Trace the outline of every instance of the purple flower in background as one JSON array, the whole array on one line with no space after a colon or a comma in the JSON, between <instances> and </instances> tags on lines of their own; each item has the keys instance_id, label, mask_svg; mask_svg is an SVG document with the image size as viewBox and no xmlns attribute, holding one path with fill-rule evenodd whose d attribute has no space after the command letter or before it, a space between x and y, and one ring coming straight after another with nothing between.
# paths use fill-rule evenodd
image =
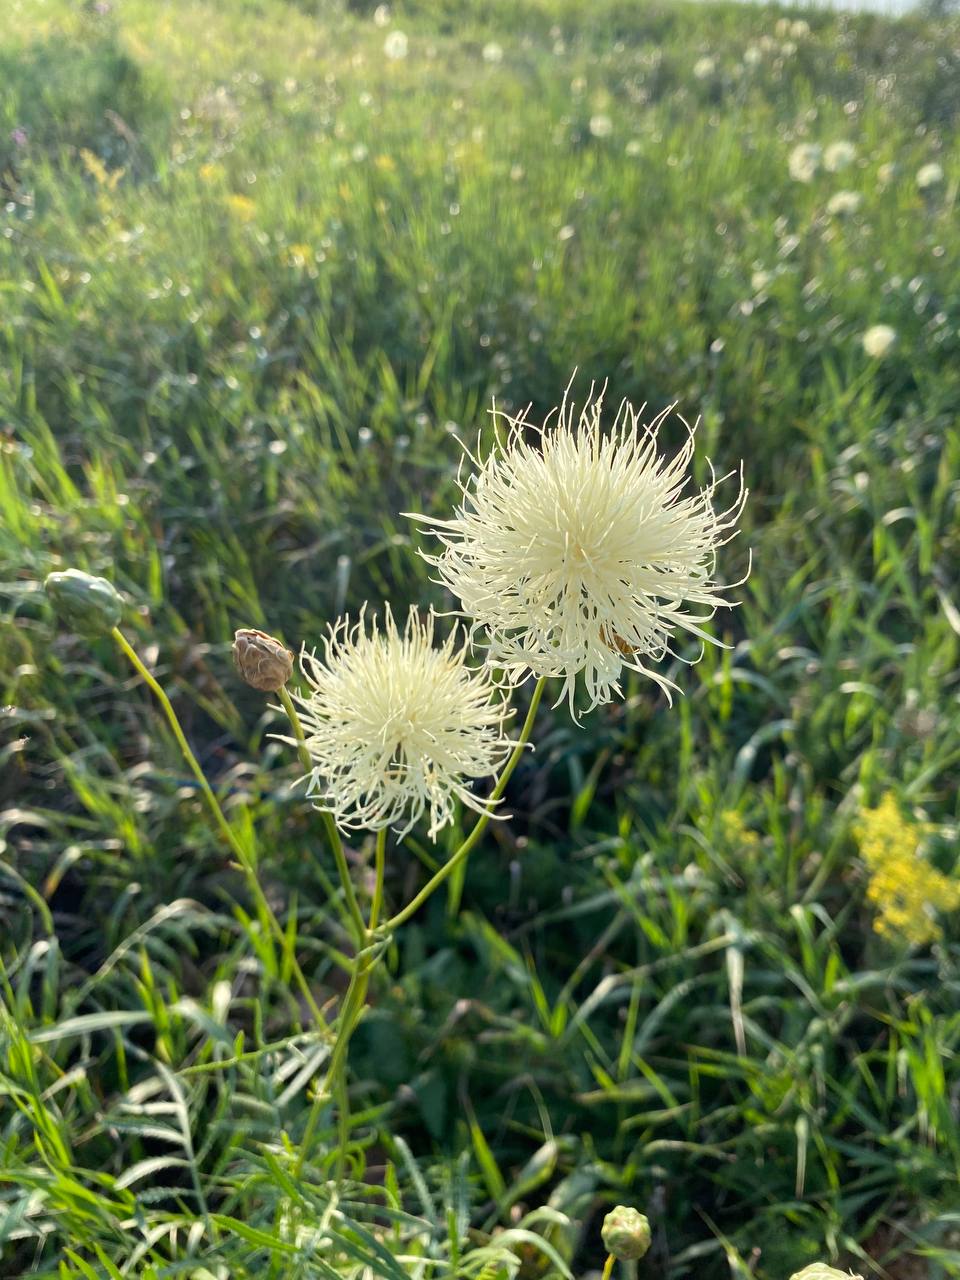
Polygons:
<instances>
[{"instance_id":1,"label":"purple flower in background","mask_svg":"<svg viewBox=\"0 0 960 1280\"><path fill-rule=\"evenodd\" d=\"M21 127L15 127L10 134L10 138L17 147L23 147L27 145L28 139L27 131Z\"/></svg>"}]
</instances>

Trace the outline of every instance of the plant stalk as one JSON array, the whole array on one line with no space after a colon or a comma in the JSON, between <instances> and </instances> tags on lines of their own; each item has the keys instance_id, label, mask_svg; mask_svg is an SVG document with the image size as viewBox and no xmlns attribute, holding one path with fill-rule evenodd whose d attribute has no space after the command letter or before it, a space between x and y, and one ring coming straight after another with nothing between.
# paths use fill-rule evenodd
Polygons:
<instances>
[{"instance_id":1,"label":"plant stalk","mask_svg":"<svg viewBox=\"0 0 960 1280\"><path fill-rule=\"evenodd\" d=\"M468 856L477 843L492 818L492 812L488 810L481 815L471 831L459 848L405 907L386 922L384 928L391 932L411 918L424 904L434 892ZM500 799L529 739L539 704L545 687L546 677L540 677L535 687L521 733L511 754L490 797L491 805Z\"/></svg>"},{"instance_id":2,"label":"plant stalk","mask_svg":"<svg viewBox=\"0 0 960 1280\"><path fill-rule=\"evenodd\" d=\"M297 959L292 943L269 904L259 881L253 860L236 836L187 740L174 708L166 693L117 626L111 630L112 637L158 700L187 764L197 781L217 826L225 838L244 872L251 892L260 911L270 924L317 1028L324 1032L328 1031L326 1021L311 991Z\"/></svg>"}]
</instances>

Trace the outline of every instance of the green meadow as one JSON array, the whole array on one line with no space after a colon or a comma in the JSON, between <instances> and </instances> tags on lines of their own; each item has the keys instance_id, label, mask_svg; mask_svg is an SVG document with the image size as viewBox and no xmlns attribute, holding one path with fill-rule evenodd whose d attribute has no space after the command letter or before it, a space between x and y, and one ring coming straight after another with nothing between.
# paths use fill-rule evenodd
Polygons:
<instances>
[{"instance_id":1,"label":"green meadow","mask_svg":"<svg viewBox=\"0 0 960 1280\"><path fill-rule=\"evenodd\" d=\"M783 1280L815 1260L886 1280L960 1277L960 217L960 19L615 0L343 0L4 0L0 26L0 1278L169 1280L598 1280L606 1261L599 1225L615 1203L650 1217L651 1251L609 1274L651 1280ZM611 415L622 398L698 422L695 483L742 471L751 495L718 570L741 604L715 616L716 646L661 666L683 689L673 703L640 675L579 724L547 694L505 804L466 866L388 940L348 1054L349 1116L313 1101L328 1056L291 963L331 1022L344 998L352 935L335 868L274 698L243 685L229 656L235 628L263 628L297 651L364 604L453 606L417 552L436 548L402 512L449 513L464 445L484 453L492 405L542 421L570 384L577 400L605 382ZM258 897L211 818L157 699L108 636L85 637L59 625L42 587L47 573L71 567L109 578L125 598L123 631L163 687L263 889ZM456 848L474 820L468 810L433 843L422 826L387 848L385 907L398 910ZM345 851L366 910L374 839L351 833ZM675 417L661 436L671 450L686 438Z\"/></svg>"}]
</instances>

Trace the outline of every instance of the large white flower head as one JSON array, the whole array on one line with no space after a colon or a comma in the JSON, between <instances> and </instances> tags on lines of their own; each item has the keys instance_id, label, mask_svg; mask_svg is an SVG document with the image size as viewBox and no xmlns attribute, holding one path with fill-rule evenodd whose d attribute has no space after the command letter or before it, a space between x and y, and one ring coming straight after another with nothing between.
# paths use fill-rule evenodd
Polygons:
<instances>
[{"instance_id":1,"label":"large white flower head","mask_svg":"<svg viewBox=\"0 0 960 1280\"><path fill-rule=\"evenodd\" d=\"M323 657L303 652L300 666L311 690L305 695L295 695L314 771L308 776L308 793L345 828L378 829L397 825L407 832L427 811L430 838L453 819L456 799L478 812L488 807L470 791L469 782L494 775L513 745L503 732L508 710L488 671L467 666L467 644L459 645L456 627L441 645L434 647L434 616L422 620L412 608L401 632L386 605L382 626L375 617L369 630L364 610L353 627L346 618L331 627L323 642Z\"/></svg>"},{"instance_id":2,"label":"large white flower head","mask_svg":"<svg viewBox=\"0 0 960 1280\"><path fill-rule=\"evenodd\" d=\"M672 406L644 426L640 412L624 401L608 431L601 430L603 393L591 394L579 415L567 397L541 428L532 428L525 415L505 418L505 433L495 412L496 436L493 449L461 486L463 500L452 520L416 516L444 545L440 555L424 556L460 603L462 612L486 633L487 661L517 682L531 674L563 679L558 702L567 696L573 713L576 678L582 674L592 708L613 698L624 669L642 672L669 693L677 685L645 664L667 656L677 632L691 632L705 641L712 638L702 629L718 605L729 605L713 576L717 548L729 539L746 497L742 482L730 508L718 514L713 503L717 480L694 492L686 474L694 449L694 429L684 423L685 441L672 459L658 454L658 433L673 411Z\"/></svg>"}]
</instances>

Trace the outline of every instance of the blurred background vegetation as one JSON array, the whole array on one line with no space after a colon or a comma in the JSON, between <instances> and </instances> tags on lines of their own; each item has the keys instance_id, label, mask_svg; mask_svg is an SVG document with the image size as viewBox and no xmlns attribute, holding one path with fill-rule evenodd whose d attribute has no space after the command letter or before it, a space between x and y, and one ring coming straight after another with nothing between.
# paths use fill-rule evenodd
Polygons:
<instances>
[{"instance_id":1,"label":"blurred background vegetation","mask_svg":"<svg viewBox=\"0 0 960 1280\"><path fill-rule=\"evenodd\" d=\"M871 884L870 848L914 849L896 865L905 888L924 866L954 876L957 861L960 399L960 21L619 0L418 0L391 7L289 0L5 0L0 66L0 1276L472 1276L509 1244L499 1277L583 1276L600 1269L599 1218L614 1201L638 1205L655 1224L645 1275L783 1278L818 1256L905 1280L960 1274L960 921L947 900L918 899L912 920ZM322 1050L226 849L211 830L156 706L111 645L59 633L39 588L47 571L73 565L110 577L129 599L127 628L171 693L204 766L248 842L320 1000L337 1000L346 935L317 818L289 788L297 773L272 707L237 682L228 655L234 627L264 626L296 648L363 600L449 604L428 579L402 511L449 507L461 438L474 445L490 405L548 411L577 367L581 398L594 379L656 411L673 402L700 424L699 476L744 464L752 498L722 569L732 580L755 558L740 610L717 621L728 648L677 674L686 694L673 708L639 680L577 730L564 709L541 716L532 753L510 785L514 821L496 825L465 876L398 934L351 1052L354 1184L335 1204L322 1159L292 1176ZM387 894L399 903L447 853L414 837L392 853ZM807 142L825 150L809 182L790 177L790 153ZM881 323L897 332L882 360L866 354L863 333ZM821 163L836 142L853 144L849 163ZM349 852L360 875L372 851L359 839Z\"/></svg>"}]
</instances>

